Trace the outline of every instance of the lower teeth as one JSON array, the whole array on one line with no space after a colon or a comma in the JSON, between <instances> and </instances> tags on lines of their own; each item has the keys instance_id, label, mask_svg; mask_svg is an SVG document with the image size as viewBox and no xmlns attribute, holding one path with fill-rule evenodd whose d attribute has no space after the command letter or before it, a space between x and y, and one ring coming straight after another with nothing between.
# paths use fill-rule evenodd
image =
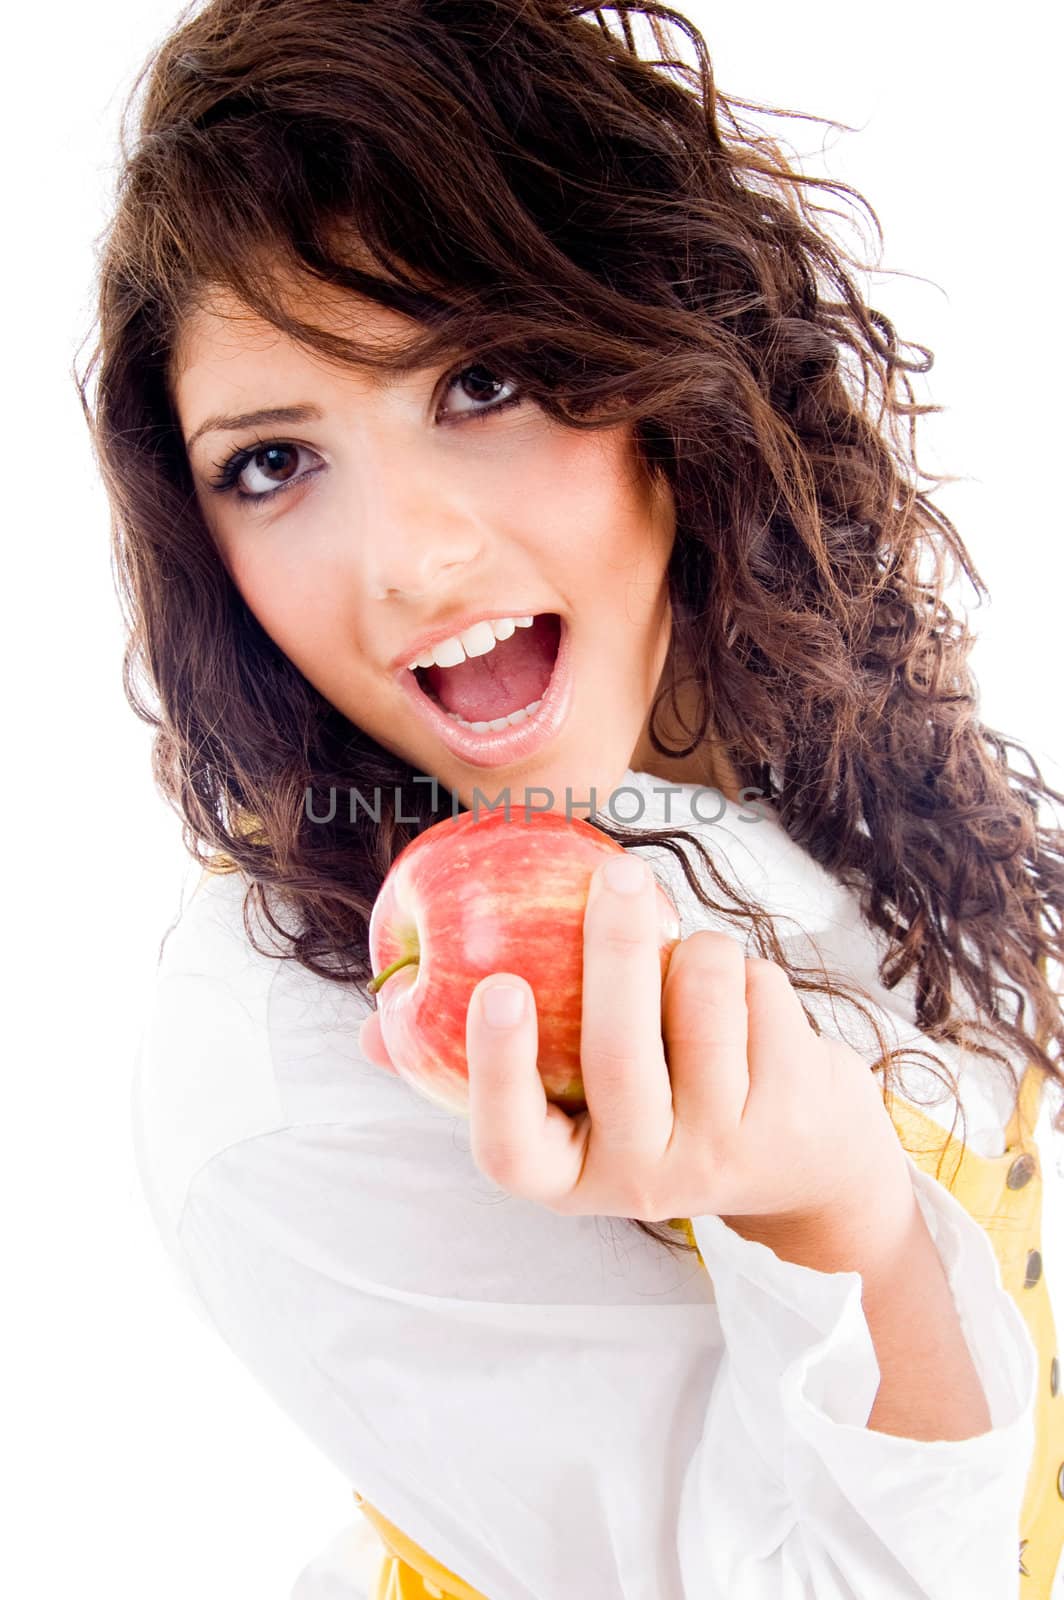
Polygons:
<instances>
[{"instance_id":1,"label":"lower teeth","mask_svg":"<svg viewBox=\"0 0 1064 1600\"><path fill-rule=\"evenodd\" d=\"M488 721L468 721L452 711L447 713L456 722L479 733L490 731L500 731L506 727L516 725L535 712L542 702L542 697L527 706L517 710L507 716Z\"/></svg>"}]
</instances>

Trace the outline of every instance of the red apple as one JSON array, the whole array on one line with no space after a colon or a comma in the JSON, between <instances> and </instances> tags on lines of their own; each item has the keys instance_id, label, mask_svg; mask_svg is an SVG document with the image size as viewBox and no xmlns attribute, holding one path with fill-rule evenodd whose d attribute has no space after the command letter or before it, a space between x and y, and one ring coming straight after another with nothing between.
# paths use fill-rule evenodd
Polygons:
<instances>
[{"instance_id":1,"label":"red apple","mask_svg":"<svg viewBox=\"0 0 1064 1600\"><path fill-rule=\"evenodd\" d=\"M380 1034L396 1073L433 1102L453 1112L468 1115L468 1067L465 1048L467 1010L474 986L487 975L506 970L525 978L534 992L538 1021L538 1068L549 1100L573 1112L586 1107L580 1068L584 913L593 872L605 857L624 853L621 846L586 821L514 806L508 819L503 809L470 811L432 825L406 846L390 867L370 915L369 944ZM659 954L663 983L672 949L679 939L679 922L673 901L659 884Z\"/></svg>"}]
</instances>

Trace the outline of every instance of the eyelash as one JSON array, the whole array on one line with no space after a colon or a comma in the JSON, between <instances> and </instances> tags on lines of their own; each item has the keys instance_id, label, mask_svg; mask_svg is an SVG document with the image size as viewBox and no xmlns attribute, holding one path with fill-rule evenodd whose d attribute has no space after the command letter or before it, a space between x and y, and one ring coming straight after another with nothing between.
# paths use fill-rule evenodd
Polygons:
<instances>
[{"instance_id":1,"label":"eyelash","mask_svg":"<svg viewBox=\"0 0 1064 1600\"><path fill-rule=\"evenodd\" d=\"M249 493L238 488L237 482L245 467L260 453L271 448L304 449L309 447L292 445L287 441L276 439L258 439L253 445L239 448L222 461L213 464L217 470L217 476L209 480L209 487L216 493L231 493L239 500L249 504L260 504L304 481L307 474L260 493ZM461 422L476 421L495 414L521 402L523 396L519 389L508 398L465 413L459 418ZM468 372L482 363L474 362L465 365L453 373L447 383L445 393L449 393L454 384Z\"/></svg>"}]
</instances>

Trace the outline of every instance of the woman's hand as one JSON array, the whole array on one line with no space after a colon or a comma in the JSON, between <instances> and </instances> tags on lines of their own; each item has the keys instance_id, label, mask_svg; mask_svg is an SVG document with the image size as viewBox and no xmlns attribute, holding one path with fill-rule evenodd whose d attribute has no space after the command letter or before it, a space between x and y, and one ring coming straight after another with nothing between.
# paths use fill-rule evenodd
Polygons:
<instances>
[{"instance_id":1,"label":"woman's hand","mask_svg":"<svg viewBox=\"0 0 1064 1600\"><path fill-rule=\"evenodd\" d=\"M661 984L652 876L632 853L595 871L585 914L581 1062L587 1109L574 1117L547 1101L537 1069L537 1029L532 989L516 975L493 974L476 985L466 1017L472 1154L481 1171L505 1189L559 1213L625 1216L650 1221L712 1213L763 1241L841 1231L855 1208L873 1200L886 1228L910 1220L914 1201L909 1168L874 1074L847 1044L814 1033L782 968L765 959L746 959L737 940L722 932L698 931L674 947L665 981ZM525 1015L515 1026L492 1026L481 1009L485 993L513 984L525 993ZM643 882L630 894L611 888L606 875L613 864L639 868Z\"/></svg>"},{"instance_id":2,"label":"woman's hand","mask_svg":"<svg viewBox=\"0 0 1064 1600\"><path fill-rule=\"evenodd\" d=\"M723 932L699 931L674 946L665 981L661 984L653 880L645 864L632 852L595 870L585 917L580 1063L588 1109L574 1116L547 1101L538 1070L535 1004L531 987L516 974L493 973L474 988L467 1013L471 1153L480 1171L506 1190L559 1213L623 1216L649 1221L716 1214L749 1238L822 1245L829 1231L845 1252L860 1237L873 1249L875 1225L900 1228L912 1219L913 1191L905 1157L873 1073L847 1044L814 1033L782 968L765 959L746 959L737 940ZM524 1017L513 1025L493 1026L481 1008L486 993L513 986L525 997ZM378 1065L391 1067L374 1013L359 1034L362 1049ZM643 881L631 894L610 887L606 873L614 865L637 868ZM867 1204L876 1208L870 1237Z\"/></svg>"}]
</instances>

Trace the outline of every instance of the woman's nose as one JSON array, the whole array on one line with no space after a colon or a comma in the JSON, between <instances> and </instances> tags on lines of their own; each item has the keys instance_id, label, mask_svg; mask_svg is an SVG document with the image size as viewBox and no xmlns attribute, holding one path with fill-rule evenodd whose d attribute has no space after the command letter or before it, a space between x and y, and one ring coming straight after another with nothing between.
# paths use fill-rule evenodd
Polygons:
<instances>
[{"instance_id":1,"label":"woman's nose","mask_svg":"<svg viewBox=\"0 0 1064 1600\"><path fill-rule=\"evenodd\" d=\"M378 497L374 515L367 521L368 539L365 547L369 593L375 599L426 597L478 560L483 551L484 535L479 520L471 508L449 500L438 479L426 487L408 484Z\"/></svg>"}]
</instances>

